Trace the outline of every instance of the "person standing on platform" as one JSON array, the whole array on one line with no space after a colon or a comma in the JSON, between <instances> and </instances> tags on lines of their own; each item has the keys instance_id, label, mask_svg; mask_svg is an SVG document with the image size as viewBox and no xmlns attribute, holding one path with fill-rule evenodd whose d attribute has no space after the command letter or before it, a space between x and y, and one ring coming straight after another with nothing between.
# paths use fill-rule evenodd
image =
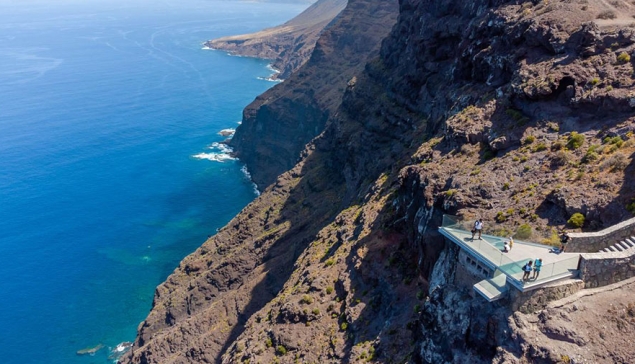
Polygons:
<instances>
[{"instance_id":1,"label":"person standing on platform","mask_svg":"<svg viewBox=\"0 0 635 364\"><path fill-rule=\"evenodd\" d=\"M484 220L480 219L476 221L472 230L472 239L473 241L476 234L477 232L478 234L478 239L481 240L481 235L483 227L483 221Z\"/></svg>"},{"instance_id":2,"label":"person standing on platform","mask_svg":"<svg viewBox=\"0 0 635 364\"><path fill-rule=\"evenodd\" d=\"M542 259L540 258L535 261L533 271L534 269L534 274L532 278L534 280L538 278L542 265Z\"/></svg>"}]
</instances>

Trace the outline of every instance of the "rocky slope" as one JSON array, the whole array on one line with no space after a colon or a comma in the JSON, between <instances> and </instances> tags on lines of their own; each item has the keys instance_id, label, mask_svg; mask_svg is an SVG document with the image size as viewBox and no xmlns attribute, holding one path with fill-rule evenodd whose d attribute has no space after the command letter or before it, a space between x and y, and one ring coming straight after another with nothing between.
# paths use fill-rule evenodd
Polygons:
<instances>
[{"instance_id":1,"label":"rocky slope","mask_svg":"<svg viewBox=\"0 0 635 364\"><path fill-rule=\"evenodd\" d=\"M249 34L229 36L208 41L205 45L214 49L225 50L233 54L273 60L272 67L280 72L273 75L272 79L285 79L308 60L314 48L318 38L324 29L346 6L347 0L318 0L295 18L281 25L254 33Z\"/></svg>"},{"instance_id":2,"label":"rocky slope","mask_svg":"<svg viewBox=\"0 0 635 364\"><path fill-rule=\"evenodd\" d=\"M573 363L635 363L635 352L630 338L635 332L635 299L632 295L635 282L631 279L612 286L582 291L575 295L550 303L545 309L535 313L514 313L509 319L510 332L514 342L501 348L497 353L495 360L501 362L514 362L516 358L531 355L533 362L540 363L568 362Z\"/></svg>"},{"instance_id":3,"label":"rocky slope","mask_svg":"<svg viewBox=\"0 0 635 364\"><path fill-rule=\"evenodd\" d=\"M340 107L324 121L324 130L303 150L299 163L275 179L262 195L191 256L157 289L151 314L139 328L138 340L123 362L140 363L235 362L330 362L504 363L603 362L630 362L635 348L605 339L611 327L632 333L631 303L612 294L626 288L594 294L593 302L580 298L586 313L598 321L585 323L570 303L513 313L504 300L489 304L471 294L470 285L457 276L457 250L443 241L436 231L445 212L469 218L483 217L489 230L500 234L529 233L529 239L551 241L553 227L563 226L574 211L585 215L584 229L597 229L622 220L635 211L635 191L632 177L635 173L635 92L631 56L635 48L635 32L623 23L633 6L626 2L471 0L400 0L398 23L382 44L381 52L348 85ZM243 138L256 138L273 125L281 133L284 125L273 119L262 119L258 126L242 125ZM299 105L290 90L286 100L280 95L276 102ZM273 164L271 156L252 160L253 166ZM603 337L592 334L593 325L605 325ZM292 126L286 138L303 133ZM577 321L567 332L566 320ZM603 313L610 301L617 307Z\"/></svg>"}]
</instances>

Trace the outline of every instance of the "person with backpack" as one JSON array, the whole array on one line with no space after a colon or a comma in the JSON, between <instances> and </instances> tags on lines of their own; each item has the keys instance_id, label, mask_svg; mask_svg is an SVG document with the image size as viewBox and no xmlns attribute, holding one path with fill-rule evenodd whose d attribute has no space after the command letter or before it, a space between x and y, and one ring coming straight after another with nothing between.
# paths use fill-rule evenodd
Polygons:
<instances>
[{"instance_id":1,"label":"person with backpack","mask_svg":"<svg viewBox=\"0 0 635 364\"><path fill-rule=\"evenodd\" d=\"M523 272L523 276L522 280L525 281L529 279L529 276L532 271L532 266L533 262L530 260L529 262L524 265L522 269L524 273Z\"/></svg>"},{"instance_id":2,"label":"person with backpack","mask_svg":"<svg viewBox=\"0 0 635 364\"><path fill-rule=\"evenodd\" d=\"M474 237L477 232L478 234L478 239L481 240L481 235L483 227L483 221L482 219L478 219L474 224L474 226L471 232L472 232L472 240L474 240Z\"/></svg>"},{"instance_id":3,"label":"person with backpack","mask_svg":"<svg viewBox=\"0 0 635 364\"><path fill-rule=\"evenodd\" d=\"M559 252L559 253L563 253L565 251L567 243L569 242L570 238L570 237L566 231L563 231L561 236L560 238L561 246Z\"/></svg>"}]
</instances>

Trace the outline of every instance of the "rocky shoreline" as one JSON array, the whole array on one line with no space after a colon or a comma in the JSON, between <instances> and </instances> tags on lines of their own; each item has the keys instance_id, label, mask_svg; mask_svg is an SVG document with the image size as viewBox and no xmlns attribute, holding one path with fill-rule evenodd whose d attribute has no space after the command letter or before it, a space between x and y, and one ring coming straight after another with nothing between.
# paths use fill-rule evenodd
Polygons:
<instances>
[{"instance_id":1,"label":"rocky shoreline","mask_svg":"<svg viewBox=\"0 0 635 364\"><path fill-rule=\"evenodd\" d=\"M230 143L263 187L263 194L185 260L156 292L152 311L140 327L132 350L122 358L121 363L355 362L480 363L634 362L635 348L622 340L611 340L609 332L629 337L635 330L635 303L627 291L632 281L579 298L579 303L561 302L530 313L515 312L506 304L484 301L465 283L478 278L457 269L459 252L436 231L446 213L470 220L480 217L493 232L506 236L522 233L530 240L550 244L555 227L594 231L630 218L635 211L635 182L626 176L635 175L635 85L631 55L635 54L635 32L619 20L635 11L627 2L477 0L473 1L353 0L320 37L309 61L283 83L266 92L244 111L243 123ZM605 22L612 13L616 22ZM570 219L577 212L583 219Z\"/></svg>"},{"instance_id":2,"label":"rocky shoreline","mask_svg":"<svg viewBox=\"0 0 635 364\"><path fill-rule=\"evenodd\" d=\"M344 8L347 2L346 0L318 0L295 18L281 25L250 34L229 36L208 41L203 45L210 49L225 51L232 55L246 56L272 60L271 67L278 72L271 76L271 80L286 79L309 59L319 37L324 29Z\"/></svg>"}]
</instances>

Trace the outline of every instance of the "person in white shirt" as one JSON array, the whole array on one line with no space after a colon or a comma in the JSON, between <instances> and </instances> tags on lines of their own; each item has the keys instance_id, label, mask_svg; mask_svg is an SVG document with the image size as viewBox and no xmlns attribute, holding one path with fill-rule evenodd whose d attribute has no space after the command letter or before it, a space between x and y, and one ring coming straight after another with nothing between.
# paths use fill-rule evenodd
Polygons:
<instances>
[{"instance_id":1,"label":"person in white shirt","mask_svg":"<svg viewBox=\"0 0 635 364\"><path fill-rule=\"evenodd\" d=\"M505 241L504 243L503 252L509 252L510 250L510 245L508 241Z\"/></svg>"},{"instance_id":2,"label":"person in white shirt","mask_svg":"<svg viewBox=\"0 0 635 364\"><path fill-rule=\"evenodd\" d=\"M474 227L472 231L472 240L474 240L474 236L478 233L478 239L481 240L481 235L483 227L483 223L482 219L480 219L475 222Z\"/></svg>"}]
</instances>

